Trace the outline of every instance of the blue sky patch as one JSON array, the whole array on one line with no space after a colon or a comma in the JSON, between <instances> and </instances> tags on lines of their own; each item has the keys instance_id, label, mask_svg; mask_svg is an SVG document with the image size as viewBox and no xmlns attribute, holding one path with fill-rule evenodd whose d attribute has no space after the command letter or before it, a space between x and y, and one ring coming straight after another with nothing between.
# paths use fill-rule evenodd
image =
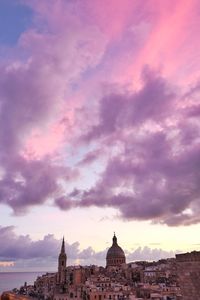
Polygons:
<instances>
[{"instance_id":1,"label":"blue sky patch","mask_svg":"<svg viewBox=\"0 0 200 300\"><path fill-rule=\"evenodd\" d=\"M33 13L31 9L23 5L19 4L19 2L15 0L0 0L0 44L9 45L14 45L17 41L21 34L22 33L31 25L32 21L32 17Z\"/></svg>"}]
</instances>

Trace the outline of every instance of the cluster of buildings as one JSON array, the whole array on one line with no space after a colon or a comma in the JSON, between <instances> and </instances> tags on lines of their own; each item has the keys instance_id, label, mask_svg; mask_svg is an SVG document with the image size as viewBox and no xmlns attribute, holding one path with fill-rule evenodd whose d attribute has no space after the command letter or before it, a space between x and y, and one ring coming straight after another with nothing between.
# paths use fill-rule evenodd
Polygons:
<instances>
[{"instance_id":1,"label":"cluster of buildings","mask_svg":"<svg viewBox=\"0 0 200 300\"><path fill-rule=\"evenodd\" d=\"M61 249L58 259L58 272L45 274L37 278L33 287L27 287L33 295L40 299L59 300L140 300L144 299L161 300L200 300L200 252L195 252L176 255L176 258L164 259L157 262L147 262L143 261L130 263L126 263L126 258L123 249L118 245L116 236L114 233L112 245L107 252L106 259L106 268L93 265L89 266L67 266L67 256L65 250L65 243L63 238Z\"/></svg>"}]
</instances>

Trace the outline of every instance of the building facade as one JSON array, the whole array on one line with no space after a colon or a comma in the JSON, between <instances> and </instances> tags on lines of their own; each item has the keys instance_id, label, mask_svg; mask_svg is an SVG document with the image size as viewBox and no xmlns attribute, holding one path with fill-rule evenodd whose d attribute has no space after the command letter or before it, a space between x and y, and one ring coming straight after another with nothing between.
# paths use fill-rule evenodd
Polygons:
<instances>
[{"instance_id":1,"label":"building facade","mask_svg":"<svg viewBox=\"0 0 200 300\"><path fill-rule=\"evenodd\" d=\"M156 262L138 262L126 264L126 258L123 249L118 245L116 236L114 233L112 246L108 249L106 257L106 267L101 267L92 265L88 266L67 266L67 256L65 250L65 243L63 239L58 259L58 271L54 273L47 273L37 278L32 289L33 296L38 299L51 300L137 300L141 299L160 300L200 300L198 289L191 284L191 279L188 283L187 288L191 297L180 298L180 290L175 281L169 276L174 274L173 261L169 260L164 260ZM191 259L199 264L199 256L197 255ZM185 262L186 258L178 257L181 263ZM184 273L182 278L185 283ZM180 264L180 272L182 272L182 268ZM184 296L184 289L182 293Z\"/></svg>"},{"instance_id":2,"label":"building facade","mask_svg":"<svg viewBox=\"0 0 200 300\"><path fill-rule=\"evenodd\" d=\"M182 296L182 300L199 300L200 298L200 252L198 251L194 251L190 253L178 254L176 255L177 267L178 279L181 291Z\"/></svg>"}]
</instances>

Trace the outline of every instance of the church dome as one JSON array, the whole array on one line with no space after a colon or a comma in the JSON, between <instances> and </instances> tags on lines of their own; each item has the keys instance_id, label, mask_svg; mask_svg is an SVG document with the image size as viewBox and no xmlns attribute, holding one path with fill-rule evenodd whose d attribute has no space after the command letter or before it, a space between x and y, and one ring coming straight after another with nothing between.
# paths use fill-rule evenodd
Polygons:
<instances>
[{"instance_id":1,"label":"church dome","mask_svg":"<svg viewBox=\"0 0 200 300\"><path fill-rule=\"evenodd\" d=\"M125 255L123 249L119 246L117 242L117 238L114 233L113 239L113 243L112 246L108 249L106 259L106 263L107 267L110 266L119 266L126 262Z\"/></svg>"}]
</instances>

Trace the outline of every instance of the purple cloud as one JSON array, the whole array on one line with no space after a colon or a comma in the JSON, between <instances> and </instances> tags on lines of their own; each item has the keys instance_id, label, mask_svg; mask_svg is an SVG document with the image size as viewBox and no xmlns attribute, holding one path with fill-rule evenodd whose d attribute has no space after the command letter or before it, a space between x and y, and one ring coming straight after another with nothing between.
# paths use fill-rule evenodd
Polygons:
<instances>
[{"instance_id":1,"label":"purple cloud","mask_svg":"<svg viewBox=\"0 0 200 300\"><path fill-rule=\"evenodd\" d=\"M157 248L152 249L147 246L143 247L139 247L133 251L134 252L128 254L127 259L131 261L141 261L139 260L157 261L160 259L166 258L170 258L175 257L176 252L174 251L167 251Z\"/></svg>"},{"instance_id":2,"label":"purple cloud","mask_svg":"<svg viewBox=\"0 0 200 300\"><path fill-rule=\"evenodd\" d=\"M6 267L10 270L22 270L28 268L31 270L39 270L46 271L50 270L57 271L57 259L60 252L61 240L55 238L53 234L48 234L39 240L33 241L29 235L17 235L14 230L14 226L2 227L0 225L0 238L3 242L0 249L0 261L14 261L14 266ZM67 263L68 265L76 263L83 265L95 264L104 266L106 262L106 253L108 249L96 252L93 248L89 246L84 249L80 249L80 244L77 242L70 244L66 242ZM160 249L145 247L143 248L139 247L132 251L126 251L127 261L142 260L157 260L160 258L173 257L175 252L165 251Z\"/></svg>"},{"instance_id":3,"label":"purple cloud","mask_svg":"<svg viewBox=\"0 0 200 300\"><path fill-rule=\"evenodd\" d=\"M147 121L152 120L159 123L168 116L169 111L176 108L173 106L174 94L165 80L160 75L146 67L143 71L142 75L143 87L139 91L131 93L126 91L121 94L116 94L114 93L107 95L100 100L99 107L99 124L92 126L88 133L82 137L87 141L90 141L103 136L111 134L118 131L122 128L136 127L141 126Z\"/></svg>"},{"instance_id":4,"label":"purple cloud","mask_svg":"<svg viewBox=\"0 0 200 300\"><path fill-rule=\"evenodd\" d=\"M33 205L45 204L46 200L58 196L62 188L61 181L67 182L78 176L78 171L55 161L55 151L49 156L47 144L47 154L40 157L34 157L34 148L31 158L26 151L27 143L31 141L32 135L39 130L44 138L47 130L53 126L58 130L62 119L66 120L63 131L62 144L64 139L64 135L69 128L69 121L68 110L73 111L73 103L68 103L66 95L70 92L74 83L86 69L95 66L101 58L107 41L97 29L90 30L88 26L82 27L79 21L67 14L68 18L62 21L69 23L65 26L57 23L39 10L44 8L39 3L34 5L26 3L32 7L34 14L33 18L40 18L42 14L51 30L47 32L45 22L33 22L32 28L21 34L18 43L15 47L16 56L0 66L0 142L1 146L0 153L0 202L8 205L17 213L23 213ZM40 140L36 142L35 148L41 149ZM58 145L56 148L58 156L60 150ZM74 34L69 33L73 27ZM94 36L99 38L94 42ZM61 20L58 15L56 20Z\"/></svg>"},{"instance_id":5,"label":"purple cloud","mask_svg":"<svg viewBox=\"0 0 200 300\"><path fill-rule=\"evenodd\" d=\"M76 10L70 1L25 1L33 11L33 25L19 37L18 43L13 50L15 54L0 65L0 202L10 206L16 214L25 213L32 205L42 205L50 200L63 210L79 207L95 206L100 207L115 207L124 219L150 220L171 225L187 225L200 222L199 213L200 208L199 171L200 162L199 155L199 83L190 87L185 74L175 86L175 79L178 73L188 74L186 68L174 73L170 70L177 69L194 54L189 47L187 57L179 55L183 39L189 45L193 44L190 39L194 23L190 24L191 16L197 17L194 3L190 2L186 5L178 4L171 12L171 5L155 7L151 1L145 9L137 2L135 7L132 1L123 1L113 10L111 5L104 11L101 1L87 1L85 9L78 0ZM52 131L62 139L53 139L46 146L47 152L39 157L28 155L27 144L32 142L35 146L30 147L33 153L35 149L43 150L46 133ZM176 15L179 21L171 35L169 23L173 21ZM165 56L167 60L163 67L163 74L154 70L160 69ZM171 49L177 35L180 40L174 47L174 56ZM180 35L180 28L184 28L184 23L188 29ZM92 162L95 167L94 171L88 168ZM163 44L158 40L158 36L163 36ZM51 153L48 148L57 145ZM38 129L42 138L37 140ZM185 81L184 86L180 85L181 80ZM94 182L92 176L99 179ZM68 184L73 180L72 187ZM196 65L193 60L190 65ZM133 19L134 15L141 16ZM61 122L64 128L60 129Z\"/></svg>"},{"instance_id":6,"label":"purple cloud","mask_svg":"<svg viewBox=\"0 0 200 300\"><path fill-rule=\"evenodd\" d=\"M8 173L8 168L6 174L3 179L0 180L0 202L7 204L18 214L23 213L31 206L42 204L51 197L55 197L57 192L60 190L59 180L69 181L72 179L77 177L77 172L73 170L59 166L52 165L48 159L40 161L28 161L21 159L11 164L11 169Z\"/></svg>"},{"instance_id":7,"label":"purple cloud","mask_svg":"<svg viewBox=\"0 0 200 300\"><path fill-rule=\"evenodd\" d=\"M122 218L129 220L135 219L140 220L151 220L155 222L168 224L170 226L185 225L200 222L199 213L200 207L198 199L200 194L199 183L199 173L200 159L199 155L200 147L198 134L199 130L199 120L192 121L190 117L185 115L185 108L178 104L178 100L182 98L181 94L175 94L170 91L169 84L156 73L148 71L143 72L144 84L137 93L116 95L112 93L102 98L99 107L99 124L91 127L84 137L85 140L94 141L103 148L111 150L106 166L95 185L90 190L77 190L73 197L69 194L62 198L62 205L57 200L56 203L61 209L65 209L65 199L74 206L86 207L94 205L101 207L115 207L120 213ZM195 109L197 104L190 104L190 109ZM189 90L187 94L194 95L194 91Z\"/></svg>"}]
</instances>

